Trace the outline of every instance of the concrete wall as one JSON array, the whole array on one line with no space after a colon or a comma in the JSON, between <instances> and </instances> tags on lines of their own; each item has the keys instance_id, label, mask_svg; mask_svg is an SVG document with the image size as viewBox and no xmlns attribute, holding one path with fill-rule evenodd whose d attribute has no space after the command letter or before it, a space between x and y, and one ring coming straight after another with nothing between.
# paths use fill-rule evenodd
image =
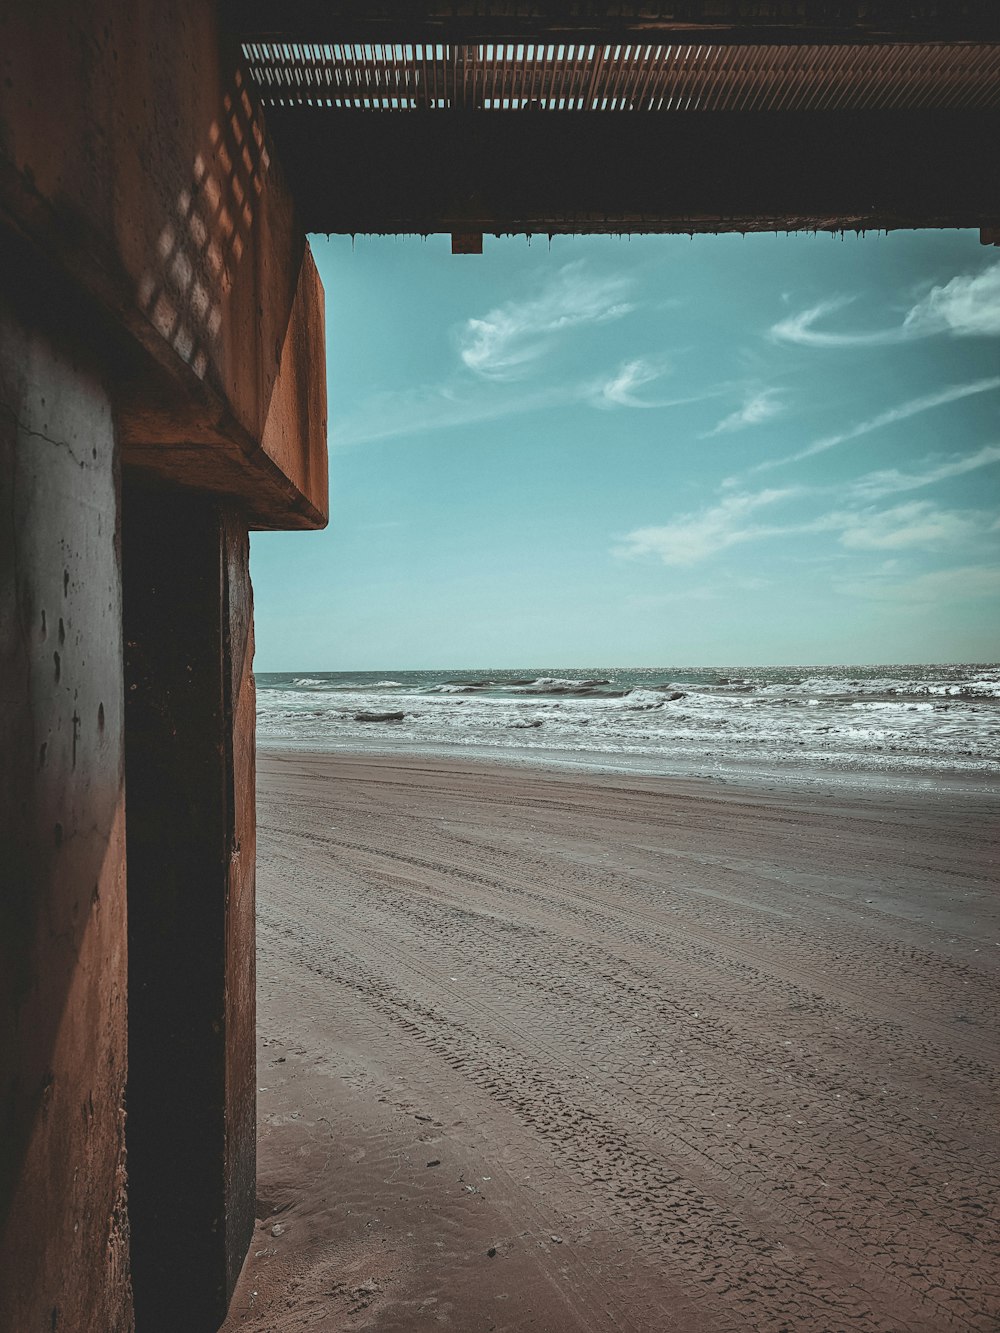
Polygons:
<instances>
[{"instance_id":1,"label":"concrete wall","mask_svg":"<svg viewBox=\"0 0 1000 1333\"><path fill-rule=\"evenodd\" d=\"M227 762L232 787L225 893L224 965L226 980L226 1032L224 1082L226 1093L226 1126L223 1183L226 1206L226 1301L234 1290L246 1249L253 1232L256 1210L256 971L255 942L256 796L256 690L252 667L254 651L253 601L249 565L249 536L241 517L229 510L222 515L222 547L224 567L224 667L229 746Z\"/></svg>"},{"instance_id":2,"label":"concrete wall","mask_svg":"<svg viewBox=\"0 0 1000 1333\"><path fill-rule=\"evenodd\" d=\"M215 0L51 1L0 6L0 1332L118 1333L133 1327L191 1332L218 1327L252 1233L255 1196L254 941L254 700L247 526L319 528L327 516L325 355L322 287L259 112L243 83L237 51L220 31ZM123 668L144 642L150 653L137 671L129 772ZM121 544L121 476L145 507L130 548ZM123 586L131 587L133 640L123 645ZM126 1182L126 1127L137 1145ZM140 944L128 975L129 927ZM159 566L158 534L171 553ZM161 819L164 792L176 803Z\"/></svg>"},{"instance_id":3,"label":"concrete wall","mask_svg":"<svg viewBox=\"0 0 1000 1333\"><path fill-rule=\"evenodd\" d=\"M134 343L134 358L117 370L116 403L125 460L162 478L240 499L254 523L276 527L318 527L327 521L326 422L321 286L258 109L243 82L237 49L220 34L216 5L208 0L97 0L82 6L69 0L0 6L0 220L25 238L116 323ZM308 350L309 385L302 391L302 346Z\"/></svg>"},{"instance_id":4,"label":"concrete wall","mask_svg":"<svg viewBox=\"0 0 1000 1333\"><path fill-rule=\"evenodd\" d=\"M121 603L117 519L117 447L109 392L94 366L41 331L31 310L20 309L0 286L0 823L0 1329L28 1333L41 1330L118 1332L132 1327L124 1194L124 1098L126 1067L126 982Z\"/></svg>"}]
</instances>

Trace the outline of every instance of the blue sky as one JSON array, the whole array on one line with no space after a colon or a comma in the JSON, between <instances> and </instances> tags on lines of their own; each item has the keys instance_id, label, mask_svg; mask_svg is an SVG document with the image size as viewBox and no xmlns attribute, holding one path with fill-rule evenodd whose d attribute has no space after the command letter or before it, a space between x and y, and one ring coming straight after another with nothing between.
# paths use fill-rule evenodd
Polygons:
<instances>
[{"instance_id":1,"label":"blue sky","mask_svg":"<svg viewBox=\"0 0 1000 1333\"><path fill-rule=\"evenodd\" d=\"M312 238L327 297L331 523L323 534L253 534L258 670L608 665L728 665L996 660L1000 651L1000 254L971 232L902 232L862 237L783 235L670 237L486 238L483 256L451 256L448 238Z\"/></svg>"}]
</instances>

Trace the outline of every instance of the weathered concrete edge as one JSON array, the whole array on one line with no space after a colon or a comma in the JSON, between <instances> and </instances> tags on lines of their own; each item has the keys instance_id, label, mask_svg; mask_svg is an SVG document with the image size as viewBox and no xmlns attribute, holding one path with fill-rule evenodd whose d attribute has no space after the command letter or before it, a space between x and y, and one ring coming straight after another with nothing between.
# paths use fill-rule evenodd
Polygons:
<instances>
[{"instance_id":1,"label":"weathered concrete edge","mask_svg":"<svg viewBox=\"0 0 1000 1333\"><path fill-rule=\"evenodd\" d=\"M90 306L120 346L113 390L124 464L155 474L168 483L208 490L239 502L253 526L315 528L327 523L323 293L295 207L251 89L243 76L239 53L218 29L213 7L198 0L177 0L153 9L142 3L129 12L99 0L89 15L65 6L65 25L25 12L0 21L5 78L0 85L0 230L49 281L65 286L59 306ZM73 73L55 97L37 98L37 61L46 50L53 62L82 48L86 56L67 65ZM174 131L167 140L150 116L147 95L152 77L173 84ZM304 360L311 391L290 391L285 380L301 387ZM174 325L163 319L162 303L173 311ZM163 246L169 232L177 238L172 250ZM274 419L278 402L287 418Z\"/></svg>"},{"instance_id":2,"label":"weathered concrete edge","mask_svg":"<svg viewBox=\"0 0 1000 1333\"><path fill-rule=\"evenodd\" d=\"M120 384L119 424L123 463L173 484L209 490L240 502L252 527L283 529L320 529L328 523L324 290L306 241L290 325L313 330L314 351L310 366L315 416L280 428L286 440L300 438L298 461L286 443L281 466L254 435L241 424L228 398L198 378L170 344L162 338L132 301L131 283L113 262L86 262L79 246L60 243L67 230L19 173L0 157L0 231L18 238L48 274L65 284L67 302L87 301L93 308L89 314L131 338L140 364L138 381L128 373ZM145 397L156 403L155 416L134 406ZM304 490L296 473L311 480ZM283 365L277 388L285 380Z\"/></svg>"}]
</instances>

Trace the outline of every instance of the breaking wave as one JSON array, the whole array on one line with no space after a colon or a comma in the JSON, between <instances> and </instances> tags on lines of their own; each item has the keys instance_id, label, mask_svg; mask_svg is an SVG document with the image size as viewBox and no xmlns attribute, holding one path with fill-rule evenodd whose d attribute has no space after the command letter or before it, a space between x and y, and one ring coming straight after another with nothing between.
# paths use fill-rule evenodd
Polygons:
<instances>
[{"instance_id":1,"label":"breaking wave","mask_svg":"<svg viewBox=\"0 0 1000 1333\"><path fill-rule=\"evenodd\" d=\"M572 670L344 672L258 675L258 732L262 743L341 748L471 748L553 756L583 752L617 761L639 756L698 772L734 762L872 771L893 769L921 773L1000 772L1000 665L950 665L778 668L625 668Z\"/></svg>"}]
</instances>

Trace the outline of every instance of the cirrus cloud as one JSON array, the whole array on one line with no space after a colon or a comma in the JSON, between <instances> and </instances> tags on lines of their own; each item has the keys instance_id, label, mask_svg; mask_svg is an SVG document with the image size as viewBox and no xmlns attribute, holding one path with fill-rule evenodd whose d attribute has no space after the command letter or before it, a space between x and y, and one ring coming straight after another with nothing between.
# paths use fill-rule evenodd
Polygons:
<instances>
[{"instance_id":1,"label":"cirrus cloud","mask_svg":"<svg viewBox=\"0 0 1000 1333\"><path fill-rule=\"evenodd\" d=\"M796 487L728 494L697 512L681 514L666 524L635 529L624 536L614 553L629 558L654 557L670 566L688 566L709 559L732 547L762 540L828 533L847 551L930 549L976 543L1000 531L1000 522L982 511L945 509L930 501L912 501L887 508L853 507L801 517L802 505L825 493L825 488ZM761 521L760 511L771 511L794 499L797 512L784 519Z\"/></svg>"},{"instance_id":2,"label":"cirrus cloud","mask_svg":"<svg viewBox=\"0 0 1000 1333\"><path fill-rule=\"evenodd\" d=\"M825 301L773 324L770 333L773 338L803 346L826 348L842 348L891 345L941 335L960 337L1000 336L1000 261L975 274L958 275L945 284L935 286L910 308L900 323L879 329L839 331L817 326L827 317L853 303L854 297L840 297Z\"/></svg>"},{"instance_id":3,"label":"cirrus cloud","mask_svg":"<svg viewBox=\"0 0 1000 1333\"><path fill-rule=\"evenodd\" d=\"M896 468L873 471L857 479L851 486L852 493L859 498L872 500L903 491L918 489L944 481L1000 462L1000 445L987 445L970 454L932 457L924 460L924 470L920 472L904 472Z\"/></svg>"},{"instance_id":4,"label":"cirrus cloud","mask_svg":"<svg viewBox=\"0 0 1000 1333\"><path fill-rule=\"evenodd\" d=\"M558 336L581 326L601 324L616 320L631 312L636 307L627 297L632 283L618 275L592 276L580 260L562 267L537 295L518 301L509 301L481 316L467 319L458 334L459 354L464 365L478 376L496 381L525 378L550 348Z\"/></svg>"},{"instance_id":5,"label":"cirrus cloud","mask_svg":"<svg viewBox=\"0 0 1000 1333\"><path fill-rule=\"evenodd\" d=\"M642 408L655 407L656 403L637 397L637 390L663 377L668 370L666 366L658 366L643 358L638 358L622 364L613 376L598 385L594 397L595 405L607 407L621 406Z\"/></svg>"},{"instance_id":6,"label":"cirrus cloud","mask_svg":"<svg viewBox=\"0 0 1000 1333\"><path fill-rule=\"evenodd\" d=\"M697 512L681 515L666 524L635 529L624 536L616 553L629 558L655 556L668 565L692 565L734 545L758 539L782 530L757 522L754 516L761 510L769 508L800 493L800 488L783 488L726 495L716 503Z\"/></svg>"},{"instance_id":7,"label":"cirrus cloud","mask_svg":"<svg viewBox=\"0 0 1000 1333\"><path fill-rule=\"evenodd\" d=\"M933 409L976 395L997 390L1000 386L1000 376L992 376L964 384L952 385L915 398L886 410L849 428L815 441L803 448L787 455L762 461L748 471L754 473L770 470L780 466L801 461L873 432Z\"/></svg>"},{"instance_id":8,"label":"cirrus cloud","mask_svg":"<svg viewBox=\"0 0 1000 1333\"><path fill-rule=\"evenodd\" d=\"M973 511L959 511L943 509L930 501L912 501L881 510L871 508L827 515L825 521L833 529L839 529L839 541L846 548L858 550L896 550L954 544L975 537L984 530L983 516Z\"/></svg>"},{"instance_id":9,"label":"cirrus cloud","mask_svg":"<svg viewBox=\"0 0 1000 1333\"><path fill-rule=\"evenodd\" d=\"M663 361L652 361L645 358L637 358L623 363L613 375L590 383L583 395L593 406L607 410L623 407L637 409L662 409L699 402L718 396L726 390L715 388L695 394L663 398L643 396L640 392L645 386L653 384L671 372L669 364Z\"/></svg>"},{"instance_id":10,"label":"cirrus cloud","mask_svg":"<svg viewBox=\"0 0 1000 1333\"><path fill-rule=\"evenodd\" d=\"M781 414L786 409L778 390L771 388L749 394L739 408L725 417L712 429L704 434L702 438L707 438L760 424Z\"/></svg>"}]
</instances>

